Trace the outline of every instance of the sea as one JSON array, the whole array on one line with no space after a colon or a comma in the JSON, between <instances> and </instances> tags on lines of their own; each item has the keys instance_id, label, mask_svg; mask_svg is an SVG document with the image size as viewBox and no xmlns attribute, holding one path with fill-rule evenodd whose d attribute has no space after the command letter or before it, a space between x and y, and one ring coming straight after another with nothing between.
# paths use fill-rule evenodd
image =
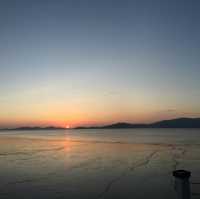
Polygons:
<instances>
[{"instance_id":1,"label":"sea","mask_svg":"<svg viewBox=\"0 0 200 199\"><path fill-rule=\"evenodd\" d=\"M174 184L174 178L172 174L173 170L183 169L191 172L191 176L189 180L192 198L200 198L200 129L112 129L108 130L104 129L95 130L95 129L67 130L17 131L0 131L0 198L3 199L147 199L151 198L158 199L176 199L177 195Z\"/></svg>"}]
</instances>

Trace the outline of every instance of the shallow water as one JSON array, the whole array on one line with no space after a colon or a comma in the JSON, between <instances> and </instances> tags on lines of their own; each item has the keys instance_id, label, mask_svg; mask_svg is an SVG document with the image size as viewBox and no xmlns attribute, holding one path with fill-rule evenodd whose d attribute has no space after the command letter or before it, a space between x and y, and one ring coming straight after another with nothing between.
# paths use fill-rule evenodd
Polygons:
<instances>
[{"instance_id":1,"label":"shallow water","mask_svg":"<svg viewBox=\"0 0 200 199\"><path fill-rule=\"evenodd\" d=\"M43 198L93 199L108 198L139 199L152 198L156 199L165 198L176 198L176 194L174 190L174 184L172 175L172 171L176 169L186 169L192 171L191 184L193 198L200 198L200 188L200 129L130 129L124 130L69 130L47 131L24 131L0 132L0 198L34 199Z\"/></svg>"}]
</instances>

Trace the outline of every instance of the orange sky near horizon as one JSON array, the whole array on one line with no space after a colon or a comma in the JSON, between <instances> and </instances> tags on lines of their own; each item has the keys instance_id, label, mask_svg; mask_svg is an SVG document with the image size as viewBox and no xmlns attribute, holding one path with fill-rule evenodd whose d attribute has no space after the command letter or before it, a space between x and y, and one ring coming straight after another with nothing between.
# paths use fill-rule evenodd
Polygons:
<instances>
[{"instance_id":1,"label":"orange sky near horizon","mask_svg":"<svg viewBox=\"0 0 200 199\"><path fill-rule=\"evenodd\" d=\"M72 127L80 126L101 125L119 122L144 123L149 123L160 120L181 117L199 117L200 113L194 104L187 104L188 99L186 98L181 101L176 98L161 96L158 94L151 95L150 92L146 92L141 89L138 91L131 93L123 90L116 94L103 95L94 91L84 89L74 96L69 92L62 94L56 90L49 88L45 90L41 88L26 91L9 94L7 100L0 102L0 128L8 127L31 126L59 126L64 127L68 125Z\"/></svg>"},{"instance_id":2,"label":"orange sky near horizon","mask_svg":"<svg viewBox=\"0 0 200 199\"><path fill-rule=\"evenodd\" d=\"M175 110L162 110L158 111L148 110L134 109L134 111L121 109L109 111L107 108L100 110L89 110L89 106L87 111L82 109L74 111L72 110L59 109L53 110L55 109L49 110L41 110L27 111L20 115L18 115L18 112L14 113L10 111L5 118L1 111L0 120L0 127L3 128L9 127L32 126L53 126L64 127L69 126L72 128L78 126L103 125L119 122L142 123L149 123L160 120L166 119L170 119L180 117L199 117L200 114L189 113L179 112Z\"/></svg>"}]
</instances>

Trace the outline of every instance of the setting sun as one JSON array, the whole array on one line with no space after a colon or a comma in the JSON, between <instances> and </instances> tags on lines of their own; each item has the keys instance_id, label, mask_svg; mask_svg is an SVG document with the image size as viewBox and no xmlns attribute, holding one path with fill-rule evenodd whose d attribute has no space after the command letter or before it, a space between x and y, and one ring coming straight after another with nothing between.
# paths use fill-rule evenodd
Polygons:
<instances>
[{"instance_id":1,"label":"setting sun","mask_svg":"<svg viewBox=\"0 0 200 199\"><path fill-rule=\"evenodd\" d=\"M70 128L70 125L66 125L65 128L68 129Z\"/></svg>"}]
</instances>

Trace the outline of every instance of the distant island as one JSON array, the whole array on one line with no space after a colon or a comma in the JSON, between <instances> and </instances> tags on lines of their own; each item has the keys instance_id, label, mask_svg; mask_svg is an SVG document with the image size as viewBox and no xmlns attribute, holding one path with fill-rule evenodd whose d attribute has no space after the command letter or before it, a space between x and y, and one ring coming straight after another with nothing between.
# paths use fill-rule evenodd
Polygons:
<instances>
[{"instance_id":1,"label":"distant island","mask_svg":"<svg viewBox=\"0 0 200 199\"><path fill-rule=\"evenodd\" d=\"M115 123L110 125L100 126L92 126L88 127L82 126L74 128L77 129L112 129L137 128L200 128L200 118L175 118L177 119L165 120L164 120L148 124L141 124L123 123Z\"/></svg>"},{"instance_id":2,"label":"distant island","mask_svg":"<svg viewBox=\"0 0 200 199\"><path fill-rule=\"evenodd\" d=\"M140 128L200 128L200 118L175 118L177 119L165 120L164 120L152 123L146 124L145 123L137 124L121 122L108 125L100 126L81 126L73 128L70 129L121 129ZM23 131L24 130L67 130L66 128L60 127L49 126L47 127L22 127L14 128L0 129L1 130L10 130L14 131L19 130Z\"/></svg>"},{"instance_id":3,"label":"distant island","mask_svg":"<svg viewBox=\"0 0 200 199\"><path fill-rule=\"evenodd\" d=\"M51 126L45 127L41 127L35 126L33 127L24 127L12 128L0 129L1 130L5 130L12 131L10 130L14 131L19 130L23 131L28 130L63 130L67 128L57 127Z\"/></svg>"}]
</instances>

